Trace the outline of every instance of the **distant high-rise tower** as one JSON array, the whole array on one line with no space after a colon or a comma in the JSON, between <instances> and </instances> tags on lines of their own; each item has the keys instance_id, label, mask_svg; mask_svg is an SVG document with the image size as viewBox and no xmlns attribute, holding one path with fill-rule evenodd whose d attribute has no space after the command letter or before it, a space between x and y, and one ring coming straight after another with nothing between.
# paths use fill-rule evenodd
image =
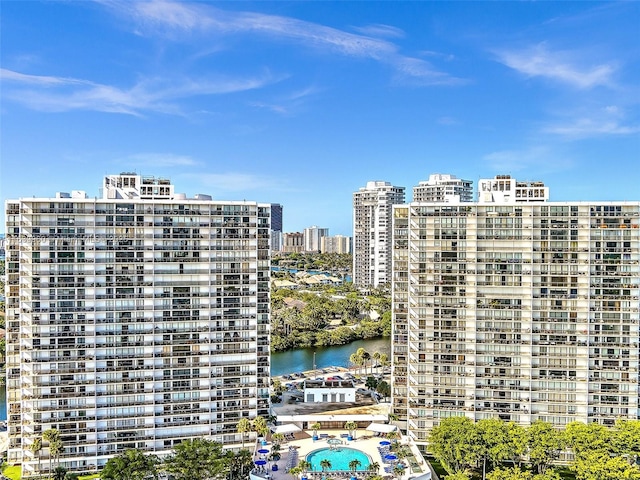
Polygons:
<instances>
[{"instance_id":1,"label":"distant high-rise tower","mask_svg":"<svg viewBox=\"0 0 640 480\"><path fill-rule=\"evenodd\" d=\"M548 192L540 182L523 184L507 177L499 177L481 184L481 196L486 192L485 203L413 203L394 207L393 318L393 411L406 421L408 433L419 442L426 442L430 430L444 418L457 415L475 419L497 418L527 425L539 419L560 427L572 421L597 422L612 426L616 419L639 419L639 380L640 212L640 202L547 202Z\"/></svg>"},{"instance_id":2,"label":"distant high-rise tower","mask_svg":"<svg viewBox=\"0 0 640 480\"><path fill-rule=\"evenodd\" d=\"M431 174L428 181L421 181L418 185L413 188L413 202L448 202L452 203L465 202L473 202L473 182L468 180L462 180L452 175L444 174Z\"/></svg>"},{"instance_id":3,"label":"distant high-rise tower","mask_svg":"<svg viewBox=\"0 0 640 480\"><path fill-rule=\"evenodd\" d=\"M271 204L271 252L277 252L282 250L283 217L283 206L279 204Z\"/></svg>"},{"instance_id":4,"label":"distant high-rise tower","mask_svg":"<svg viewBox=\"0 0 640 480\"><path fill-rule=\"evenodd\" d=\"M125 173L104 177L102 198L89 198L84 192L60 193L54 198L24 198L6 201L6 282L8 462L22 464L23 477L48 475L50 462L40 461L30 447L48 428L60 431L63 446L59 463L71 471L91 471L102 467L113 456L131 447L166 455L179 441L202 436L230 445L240 445L241 436L236 429L239 419L268 415L269 381L269 293L270 259L269 253L270 205L246 201L215 201L205 194L190 198L176 193L168 180ZM42 455L49 455L45 441Z\"/></svg>"},{"instance_id":5,"label":"distant high-rise tower","mask_svg":"<svg viewBox=\"0 0 640 480\"><path fill-rule=\"evenodd\" d=\"M478 203L498 203L521 202L546 202L549 198L549 188L539 181L531 182L527 182L517 181L509 175L498 175L493 179L480 179L478 185Z\"/></svg>"},{"instance_id":6,"label":"distant high-rise tower","mask_svg":"<svg viewBox=\"0 0 640 480\"><path fill-rule=\"evenodd\" d=\"M381 181L372 181L353 194L353 220L354 224L353 245L353 278L354 284L360 287L379 286L391 282L391 263L392 205L401 204L405 202L405 187L392 186L389 182Z\"/></svg>"},{"instance_id":7,"label":"distant high-rise tower","mask_svg":"<svg viewBox=\"0 0 640 480\"><path fill-rule=\"evenodd\" d=\"M340 235L334 236L326 236L321 238L321 253L330 253L347 254L351 253L352 240L351 237Z\"/></svg>"},{"instance_id":8,"label":"distant high-rise tower","mask_svg":"<svg viewBox=\"0 0 640 480\"><path fill-rule=\"evenodd\" d=\"M304 229L304 251L309 252L320 252L321 240L322 237L328 236L329 232L329 228L320 228L316 226L312 226Z\"/></svg>"}]
</instances>

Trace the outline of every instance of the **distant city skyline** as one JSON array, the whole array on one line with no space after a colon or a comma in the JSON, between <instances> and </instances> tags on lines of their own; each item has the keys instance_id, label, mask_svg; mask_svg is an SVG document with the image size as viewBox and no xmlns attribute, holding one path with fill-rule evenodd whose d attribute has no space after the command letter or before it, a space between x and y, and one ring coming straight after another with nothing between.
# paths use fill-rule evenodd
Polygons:
<instances>
[{"instance_id":1,"label":"distant city skyline","mask_svg":"<svg viewBox=\"0 0 640 480\"><path fill-rule=\"evenodd\" d=\"M297 232L315 224L327 227L331 235L352 235L352 194L369 181L384 181L407 188L407 202L413 187L436 172L473 180L476 193L478 179L507 173L523 181L542 181L550 188L552 201L637 200L640 181L640 80L639 3L549 2L148 2L3 2L1 24L1 146L0 201L20 196L53 197L56 191L86 190L90 196L100 196L96 179L107 173L134 171L140 174L167 177L189 196L203 192L218 200L249 200L283 205L283 232Z\"/></svg>"}]
</instances>

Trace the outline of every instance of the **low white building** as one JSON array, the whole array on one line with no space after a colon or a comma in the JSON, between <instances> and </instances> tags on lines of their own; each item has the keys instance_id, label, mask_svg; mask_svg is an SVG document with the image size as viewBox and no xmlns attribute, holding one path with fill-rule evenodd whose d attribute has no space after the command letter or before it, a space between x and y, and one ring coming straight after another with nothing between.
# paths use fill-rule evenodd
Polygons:
<instances>
[{"instance_id":1,"label":"low white building","mask_svg":"<svg viewBox=\"0 0 640 480\"><path fill-rule=\"evenodd\" d=\"M356 389L352 381L348 380L306 380L304 383L304 398L306 403L328 403L326 402L336 403L355 402L356 398Z\"/></svg>"}]
</instances>

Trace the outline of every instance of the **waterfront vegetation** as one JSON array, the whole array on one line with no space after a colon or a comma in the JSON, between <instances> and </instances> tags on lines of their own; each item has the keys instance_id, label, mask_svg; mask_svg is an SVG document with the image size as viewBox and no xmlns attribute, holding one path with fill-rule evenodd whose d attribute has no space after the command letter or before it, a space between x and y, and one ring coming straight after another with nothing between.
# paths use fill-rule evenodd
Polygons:
<instances>
[{"instance_id":1,"label":"waterfront vegetation","mask_svg":"<svg viewBox=\"0 0 640 480\"><path fill-rule=\"evenodd\" d=\"M318 347L347 344L357 340L381 337L389 337L391 333L391 302L389 292L379 289L363 294L354 289L351 283L340 286L331 286L305 287L305 291L286 288L273 288L271 296L272 328L271 346L273 351L282 351L301 348Z\"/></svg>"},{"instance_id":2,"label":"waterfront vegetation","mask_svg":"<svg viewBox=\"0 0 640 480\"><path fill-rule=\"evenodd\" d=\"M475 423L466 417L451 417L441 421L440 425L434 428L429 437L429 450L446 472L445 480L560 480L564 478L574 478L578 480L640 480L640 467L637 462L640 456L640 420L620 420L611 428L595 423L572 422L563 430L554 429L550 423L538 421L527 427L494 419L481 420ZM570 477L566 469L553 467L554 463L563 452L572 454L573 460L569 465Z\"/></svg>"}]
</instances>

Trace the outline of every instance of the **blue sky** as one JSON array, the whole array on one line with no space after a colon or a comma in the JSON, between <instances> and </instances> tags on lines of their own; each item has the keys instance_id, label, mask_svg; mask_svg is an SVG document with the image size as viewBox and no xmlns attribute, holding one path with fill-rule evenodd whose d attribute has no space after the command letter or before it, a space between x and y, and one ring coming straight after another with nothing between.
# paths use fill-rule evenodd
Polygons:
<instances>
[{"instance_id":1,"label":"blue sky","mask_svg":"<svg viewBox=\"0 0 640 480\"><path fill-rule=\"evenodd\" d=\"M297 231L312 225L330 228L330 234L351 234L351 194L370 180L384 180L410 188L433 173L449 173L475 181L505 173L522 180L541 180L550 186L552 200L639 200L640 170L640 2L233 2L105 1L1 2L1 200L24 196L53 196L56 191L84 190L97 196L103 174L127 171L170 177L179 193L207 193L224 200L246 199L284 204L284 231Z\"/></svg>"}]
</instances>

